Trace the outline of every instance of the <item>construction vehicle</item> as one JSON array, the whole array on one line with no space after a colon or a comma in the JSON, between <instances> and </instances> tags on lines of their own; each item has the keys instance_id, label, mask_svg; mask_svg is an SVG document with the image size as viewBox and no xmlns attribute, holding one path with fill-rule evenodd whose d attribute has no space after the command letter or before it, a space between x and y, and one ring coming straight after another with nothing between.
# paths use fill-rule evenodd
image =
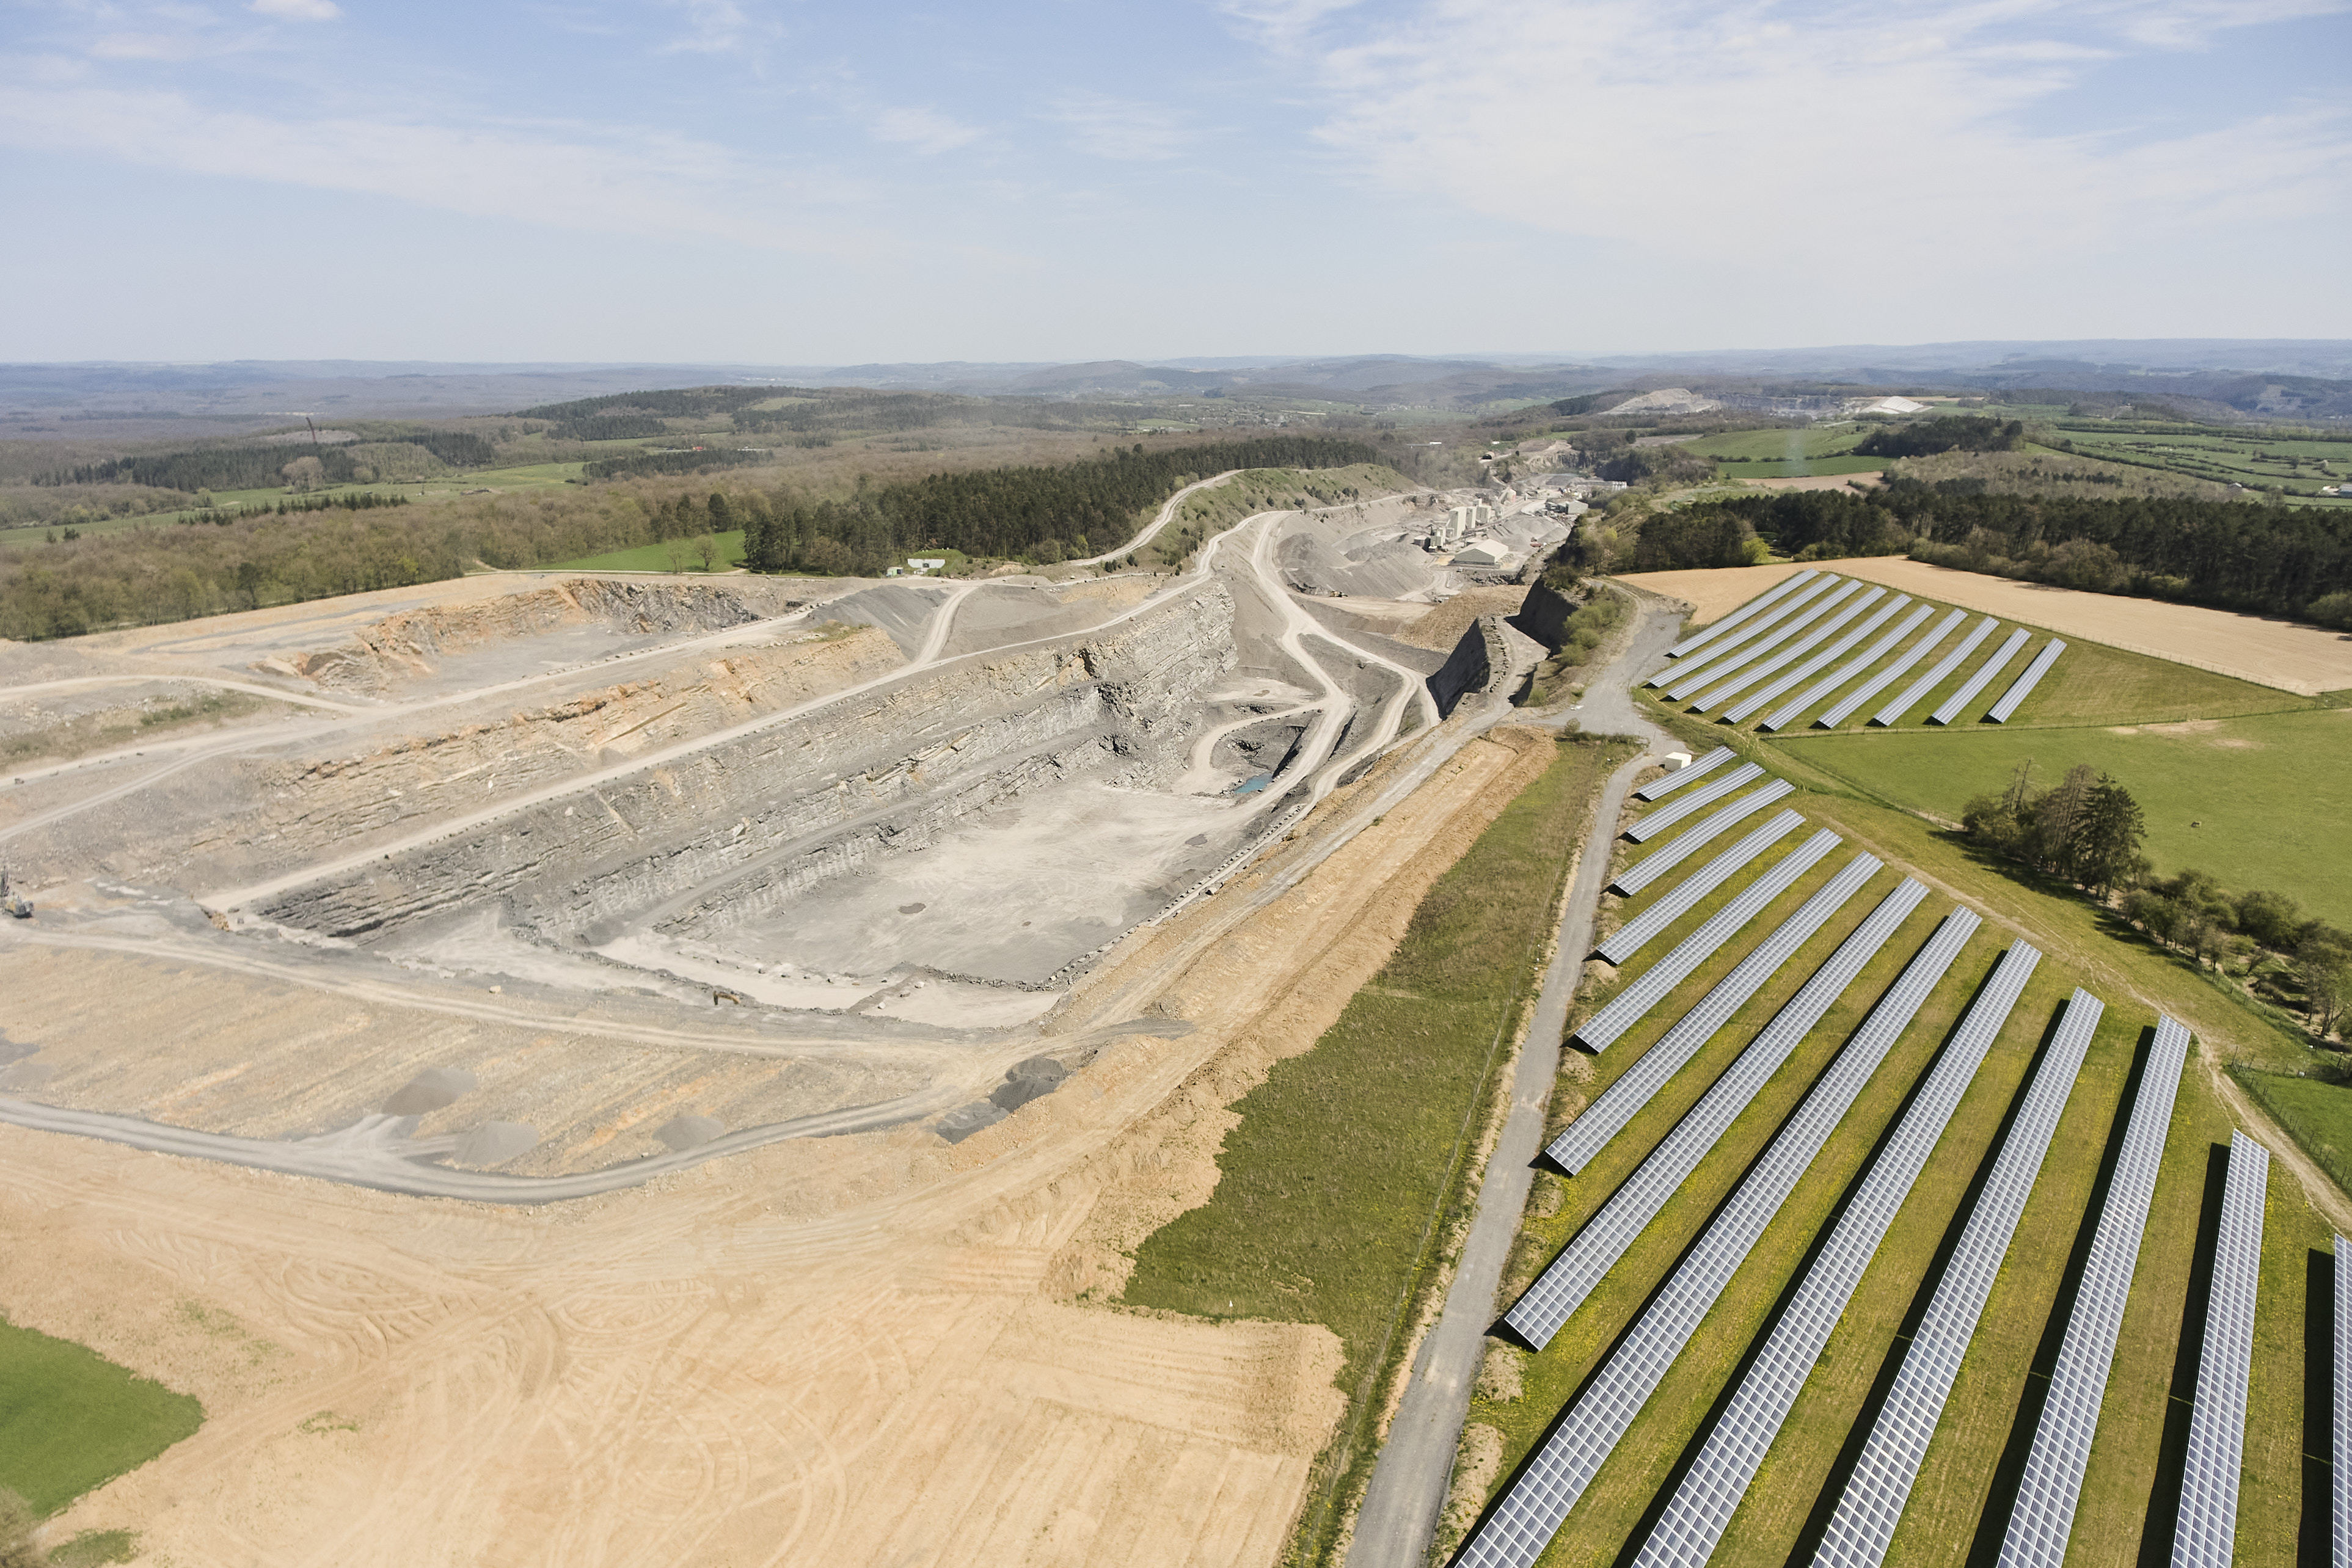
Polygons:
<instances>
[{"instance_id":1,"label":"construction vehicle","mask_svg":"<svg viewBox=\"0 0 2352 1568\"><path fill-rule=\"evenodd\" d=\"M34 907L30 902L11 890L6 868L0 865L0 911L17 919L30 919L34 913Z\"/></svg>"}]
</instances>

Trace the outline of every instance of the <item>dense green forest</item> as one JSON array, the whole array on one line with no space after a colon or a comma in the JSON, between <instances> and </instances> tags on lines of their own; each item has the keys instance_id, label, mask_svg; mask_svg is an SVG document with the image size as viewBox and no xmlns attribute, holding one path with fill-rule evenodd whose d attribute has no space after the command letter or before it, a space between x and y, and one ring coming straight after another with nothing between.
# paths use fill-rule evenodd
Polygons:
<instances>
[{"instance_id":1,"label":"dense green forest","mask_svg":"<svg viewBox=\"0 0 2352 1568\"><path fill-rule=\"evenodd\" d=\"M594 459L583 465L583 476L591 479L608 479L630 476L673 475L752 464L768 455L764 451L737 448L702 448L688 450L650 452L621 457Z\"/></svg>"},{"instance_id":2,"label":"dense green forest","mask_svg":"<svg viewBox=\"0 0 2352 1568\"><path fill-rule=\"evenodd\" d=\"M1366 459L1369 449L1351 443L1278 437L1108 456L1060 465L999 469L858 488L850 500L812 503L788 488L687 495L638 479L516 496L471 497L431 506L371 506L365 497L296 498L263 513L224 520L134 528L43 544L0 547L0 638L40 639L454 578L477 562L504 570L534 567L681 538L740 529L761 569L839 574L875 571L928 546L1048 562L1124 540L1139 515L1192 476L1255 466L1336 466Z\"/></svg>"},{"instance_id":3,"label":"dense green forest","mask_svg":"<svg viewBox=\"0 0 2352 1568\"><path fill-rule=\"evenodd\" d=\"M864 491L849 501L775 509L769 516L730 519L746 530L746 564L757 570L872 571L915 549L946 547L974 557L1019 557L1049 563L1112 548L1135 529L1141 513L1192 480L1231 469L1334 467L1379 461L1379 454L1363 444L1311 437L1273 437L1148 451L1139 444L1104 457L1050 466L1019 466L934 476Z\"/></svg>"},{"instance_id":4,"label":"dense green forest","mask_svg":"<svg viewBox=\"0 0 2352 1568\"><path fill-rule=\"evenodd\" d=\"M1960 415L1942 415L1874 431L1853 448L1857 455L1893 457L1929 456L1953 451L1981 452L2014 451L2024 443L2023 423Z\"/></svg>"},{"instance_id":5,"label":"dense green forest","mask_svg":"<svg viewBox=\"0 0 2352 1568\"><path fill-rule=\"evenodd\" d=\"M345 446L299 442L225 444L156 455L125 456L57 471L36 482L54 486L122 483L182 491L260 489L281 485L288 465L310 457L320 464L319 483L352 483L367 455ZM373 444L418 447L452 467L483 467L492 463L496 452L490 442L472 433L438 431L380 436Z\"/></svg>"},{"instance_id":6,"label":"dense green forest","mask_svg":"<svg viewBox=\"0 0 2352 1568\"><path fill-rule=\"evenodd\" d=\"M2342 519L2327 512L2279 506L2158 497L2114 498L2000 495L1914 485L1862 495L1834 491L1791 491L1703 504L1666 517L1688 520L1720 515L1743 519L1781 556L1810 559L1903 553L1935 563L2092 591L2157 596L2237 610L2305 616L2316 601L2352 591L2352 545ZM1677 521L1661 534L1660 563L1692 567L1717 563L1700 540L1715 538L1691 521ZM1666 519L1643 522L1644 538ZM1693 540L1687 553L1673 540Z\"/></svg>"}]
</instances>

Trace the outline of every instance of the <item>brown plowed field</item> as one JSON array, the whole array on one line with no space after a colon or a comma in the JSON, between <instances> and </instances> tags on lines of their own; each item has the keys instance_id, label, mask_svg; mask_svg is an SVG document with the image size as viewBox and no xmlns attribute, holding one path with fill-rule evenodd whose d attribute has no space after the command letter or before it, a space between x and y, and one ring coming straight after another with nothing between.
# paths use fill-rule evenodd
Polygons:
<instances>
[{"instance_id":1,"label":"brown plowed field","mask_svg":"<svg viewBox=\"0 0 2352 1568\"><path fill-rule=\"evenodd\" d=\"M2126 597L2085 592L1944 568L1895 556L1808 563L1811 568L1877 582L1918 596L2306 695L2352 687L2352 637L2288 621ZM1625 580L1695 605L1694 625L1707 623L1804 567L1782 562L1772 566L1628 574Z\"/></svg>"},{"instance_id":2,"label":"brown plowed field","mask_svg":"<svg viewBox=\"0 0 2352 1568\"><path fill-rule=\"evenodd\" d=\"M1391 950L1421 894L1551 754L1550 737L1506 729L1468 744L1402 801L1383 798L1405 755L1328 801L1284 852L1153 933L1080 988L1056 1029L1074 1032L1149 1014L1191 1021L1183 1038L1123 1037L1060 1091L952 1148L921 1128L780 1145L606 1197L534 1209L401 1197L0 1126L0 1294L16 1322L72 1337L205 1400L209 1419L194 1437L71 1508L54 1530L137 1529L149 1561L286 1565L915 1563L1271 1563L1281 1549L1312 1460L1339 1413L1337 1343L1319 1326L1183 1322L1089 1306L1123 1271L1118 1249L1208 1192L1228 1106L1275 1059L1309 1045ZM186 1004L269 983L217 970L180 977ZM1307 870L1333 823L1378 817Z\"/></svg>"}]
</instances>

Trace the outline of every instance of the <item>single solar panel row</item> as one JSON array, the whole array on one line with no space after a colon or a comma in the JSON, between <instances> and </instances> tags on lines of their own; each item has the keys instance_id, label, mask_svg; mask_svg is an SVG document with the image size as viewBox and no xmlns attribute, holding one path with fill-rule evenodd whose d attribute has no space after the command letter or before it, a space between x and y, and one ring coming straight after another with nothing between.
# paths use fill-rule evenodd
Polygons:
<instances>
[{"instance_id":1,"label":"single solar panel row","mask_svg":"<svg viewBox=\"0 0 2352 1568\"><path fill-rule=\"evenodd\" d=\"M2001 1547L2000 1568L2062 1568L2148 1211L2189 1039L2187 1029L2168 1016L2159 1019L2045 1399Z\"/></svg>"},{"instance_id":2,"label":"single solar panel row","mask_svg":"<svg viewBox=\"0 0 2352 1568\"><path fill-rule=\"evenodd\" d=\"M1789 639L1801 637L1811 624L1863 588L1861 582L1849 580L1776 628L1726 651L1725 655L1710 660L1706 669L1679 681L1668 690L1669 698L1679 701L1773 652Z\"/></svg>"},{"instance_id":3,"label":"single solar panel row","mask_svg":"<svg viewBox=\"0 0 2352 1568\"><path fill-rule=\"evenodd\" d=\"M1775 779L1752 794L1733 800L1710 816L1675 836L1618 874L1611 885L1627 895L1637 893L1699 849L1748 817L1793 792L1794 786L1786 780Z\"/></svg>"},{"instance_id":4,"label":"single solar panel row","mask_svg":"<svg viewBox=\"0 0 2352 1568\"><path fill-rule=\"evenodd\" d=\"M1831 695L1885 655L1933 614L1933 606L1922 604L1916 607L1903 622L1864 653L1767 717L1759 727L1774 732L1792 722L1818 702Z\"/></svg>"},{"instance_id":5,"label":"single solar panel row","mask_svg":"<svg viewBox=\"0 0 2352 1568\"><path fill-rule=\"evenodd\" d=\"M1910 1020L1908 1012L1895 1028L1878 1028L1891 993L1825 1072L1563 1416L1456 1561L1467 1568L1531 1568L1769 1226Z\"/></svg>"},{"instance_id":6,"label":"single solar panel row","mask_svg":"<svg viewBox=\"0 0 2352 1568\"><path fill-rule=\"evenodd\" d=\"M1899 679L1939 644L1948 634L1966 618L1966 612L1953 609L1918 642L1897 657L1895 661L1853 691L1814 722L1820 727L1835 728L1846 721L1861 706Z\"/></svg>"},{"instance_id":7,"label":"single solar panel row","mask_svg":"<svg viewBox=\"0 0 2352 1568\"><path fill-rule=\"evenodd\" d=\"M1933 1066L1797 1288L1636 1557L1634 1568L1699 1568L1712 1555L1866 1270L2011 1014L2042 955L2021 939L2011 949Z\"/></svg>"},{"instance_id":8,"label":"single solar panel row","mask_svg":"<svg viewBox=\"0 0 2352 1568\"><path fill-rule=\"evenodd\" d=\"M1689 672L1719 660L1738 650L1755 648L1761 637L1842 580L1833 575L1822 576L1712 646L1696 653L1652 679L1648 684L1655 685L1683 679Z\"/></svg>"},{"instance_id":9,"label":"single solar panel row","mask_svg":"<svg viewBox=\"0 0 2352 1568\"><path fill-rule=\"evenodd\" d=\"M1779 1012L1506 1313L1504 1322L1538 1349L1543 1348L1689 1177L1816 1024L1926 894L1925 886L1908 879L1891 893ZM1878 868L1872 857L1859 856L1850 872L1868 862L1864 878Z\"/></svg>"},{"instance_id":10,"label":"single solar panel row","mask_svg":"<svg viewBox=\"0 0 2352 1568\"><path fill-rule=\"evenodd\" d=\"M2014 629L1998 650L1930 715L1930 722L1939 725L1950 725L1995 678L2030 638L2031 633L2022 627Z\"/></svg>"},{"instance_id":11,"label":"single solar panel row","mask_svg":"<svg viewBox=\"0 0 2352 1568\"><path fill-rule=\"evenodd\" d=\"M1717 747L1679 770L1670 773L1635 791L1635 798L1646 801L1655 800L1665 794L1689 783L1738 755L1728 746Z\"/></svg>"},{"instance_id":12,"label":"single solar panel row","mask_svg":"<svg viewBox=\"0 0 2352 1568\"><path fill-rule=\"evenodd\" d=\"M1845 868L1795 912L1584 1109L1547 1147L1545 1155L1571 1175L1579 1173L1633 1116L1797 952L1873 873L1856 862Z\"/></svg>"},{"instance_id":13,"label":"single solar panel row","mask_svg":"<svg viewBox=\"0 0 2352 1568\"><path fill-rule=\"evenodd\" d=\"M2032 692L2054 664L2067 644L2054 638L2043 647L2008 691L1989 711L1988 717L1995 723L2006 723L2025 697Z\"/></svg>"},{"instance_id":14,"label":"single solar panel row","mask_svg":"<svg viewBox=\"0 0 2352 1568\"><path fill-rule=\"evenodd\" d=\"M1852 1472L1814 1559L1815 1568L1876 1568L1895 1532L2104 1010L2104 1004L2078 987L2026 1096Z\"/></svg>"},{"instance_id":15,"label":"single solar panel row","mask_svg":"<svg viewBox=\"0 0 2352 1568\"><path fill-rule=\"evenodd\" d=\"M1772 868L1650 968L1643 972L1570 1035L1594 1051L1603 1051L1717 951L1730 936L1743 927L1840 842L1839 835L1823 829Z\"/></svg>"},{"instance_id":16,"label":"single solar panel row","mask_svg":"<svg viewBox=\"0 0 2352 1568\"><path fill-rule=\"evenodd\" d=\"M1764 775L1762 766L1749 761L1690 794L1650 810L1629 829L1626 835L1638 843L1687 817L1692 816Z\"/></svg>"},{"instance_id":17,"label":"single solar panel row","mask_svg":"<svg viewBox=\"0 0 2352 1568\"><path fill-rule=\"evenodd\" d=\"M1820 574L1813 570L1808 569L1795 573L1755 597L1697 633L1668 649L1668 657L1679 658L1725 633Z\"/></svg>"},{"instance_id":18,"label":"single solar panel row","mask_svg":"<svg viewBox=\"0 0 2352 1568\"><path fill-rule=\"evenodd\" d=\"M1882 726L1893 726L1943 680L1948 677L1999 624L1997 617L1985 616L1957 646L1937 662L1932 668L1873 716L1871 723Z\"/></svg>"},{"instance_id":19,"label":"single solar panel row","mask_svg":"<svg viewBox=\"0 0 2352 1568\"><path fill-rule=\"evenodd\" d=\"M2269 1156L2263 1146L2241 1131L2233 1132L2215 1251L2171 1562L2175 1568L2231 1568L2255 1312L2257 1307Z\"/></svg>"},{"instance_id":20,"label":"single solar panel row","mask_svg":"<svg viewBox=\"0 0 2352 1568\"><path fill-rule=\"evenodd\" d=\"M1910 601L1909 595L1900 595L1879 608L1869 619L1833 643L1762 689L1748 695L1723 715L1724 721L1738 724L1831 664L1900 612Z\"/></svg>"},{"instance_id":21,"label":"single solar panel row","mask_svg":"<svg viewBox=\"0 0 2352 1568\"><path fill-rule=\"evenodd\" d=\"M1765 849L1802 824L1803 819L1796 811L1785 809L1693 873L1602 942L1597 951L1611 964L1620 966L1672 924L1761 854Z\"/></svg>"},{"instance_id":22,"label":"single solar panel row","mask_svg":"<svg viewBox=\"0 0 2352 1568\"><path fill-rule=\"evenodd\" d=\"M2352 1568L2352 1281L2347 1281L2341 1271L2347 1262L2352 1262L2352 1243L2340 1234L2333 1239L2333 1255L2338 1271L2333 1276L2333 1327L2331 1511L2331 1568Z\"/></svg>"},{"instance_id":23,"label":"single solar panel row","mask_svg":"<svg viewBox=\"0 0 2352 1568\"><path fill-rule=\"evenodd\" d=\"M1705 692L1695 707L1706 713L1807 655L1885 595L1884 588L1871 588L1819 626L1808 629L1801 638L1727 683Z\"/></svg>"}]
</instances>

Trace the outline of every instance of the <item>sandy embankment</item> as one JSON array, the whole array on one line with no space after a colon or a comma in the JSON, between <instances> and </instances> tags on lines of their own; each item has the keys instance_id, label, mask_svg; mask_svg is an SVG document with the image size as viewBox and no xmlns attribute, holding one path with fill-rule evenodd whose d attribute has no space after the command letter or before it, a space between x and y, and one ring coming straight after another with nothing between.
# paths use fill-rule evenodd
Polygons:
<instances>
[{"instance_id":1,"label":"sandy embankment","mask_svg":"<svg viewBox=\"0 0 2352 1568\"><path fill-rule=\"evenodd\" d=\"M2352 687L2352 637L2295 622L2134 598L2092 593L1939 567L1899 556L1813 562L1811 568L1877 582L1918 596L2306 695ZM1695 605L1694 624L1706 624L1806 566L1781 562L1771 566L1628 574L1625 580Z\"/></svg>"}]
</instances>

